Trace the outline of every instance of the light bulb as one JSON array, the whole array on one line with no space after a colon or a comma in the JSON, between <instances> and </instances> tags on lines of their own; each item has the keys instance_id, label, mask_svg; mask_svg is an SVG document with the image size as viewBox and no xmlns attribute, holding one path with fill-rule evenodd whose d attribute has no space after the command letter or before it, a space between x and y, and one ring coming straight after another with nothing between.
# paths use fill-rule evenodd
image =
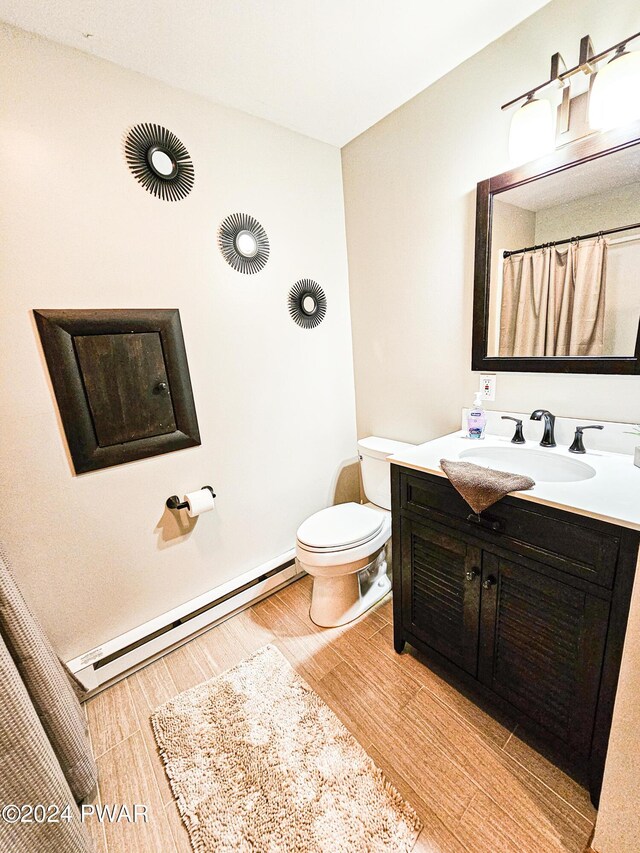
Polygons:
<instances>
[{"instance_id":1,"label":"light bulb","mask_svg":"<svg viewBox=\"0 0 640 853\"><path fill-rule=\"evenodd\" d=\"M552 150L555 146L554 127L551 104L548 100L530 98L513 115L510 128L509 143L509 155L512 162L518 164L532 160Z\"/></svg>"},{"instance_id":2,"label":"light bulb","mask_svg":"<svg viewBox=\"0 0 640 853\"><path fill-rule=\"evenodd\" d=\"M590 92L589 105L589 123L594 130L607 130L640 119L640 52L636 51L632 52L620 51L596 75Z\"/></svg>"}]
</instances>

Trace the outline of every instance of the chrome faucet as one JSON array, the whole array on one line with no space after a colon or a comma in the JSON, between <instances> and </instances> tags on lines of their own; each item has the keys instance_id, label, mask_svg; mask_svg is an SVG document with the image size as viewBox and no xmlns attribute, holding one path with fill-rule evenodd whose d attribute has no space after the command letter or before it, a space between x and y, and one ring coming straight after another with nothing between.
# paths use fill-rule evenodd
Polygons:
<instances>
[{"instance_id":1,"label":"chrome faucet","mask_svg":"<svg viewBox=\"0 0 640 853\"><path fill-rule=\"evenodd\" d=\"M532 420L539 421L544 417L544 430L542 438L540 442L540 446L545 447L555 447L556 445L554 434L555 420L555 416L547 410L543 409L537 409L531 414L530 419Z\"/></svg>"}]
</instances>

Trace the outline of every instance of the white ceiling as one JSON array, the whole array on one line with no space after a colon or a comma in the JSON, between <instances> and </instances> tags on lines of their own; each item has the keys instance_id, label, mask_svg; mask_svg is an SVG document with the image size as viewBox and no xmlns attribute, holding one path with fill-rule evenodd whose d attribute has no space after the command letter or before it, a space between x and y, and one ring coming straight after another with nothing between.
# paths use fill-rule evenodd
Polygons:
<instances>
[{"instance_id":1,"label":"white ceiling","mask_svg":"<svg viewBox=\"0 0 640 853\"><path fill-rule=\"evenodd\" d=\"M0 19L216 101L285 126L340 147L548 2L539 0L339 0L108 0L0 0Z\"/></svg>"},{"instance_id":2,"label":"white ceiling","mask_svg":"<svg viewBox=\"0 0 640 853\"><path fill-rule=\"evenodd\" d=\"M640 182L640 145L635 145L604 157L599 158L505 191L496 196L497 200L504 202L535 212L575 201L581 198L608 193L617 188Z\"/></svg>"}]
</instances>

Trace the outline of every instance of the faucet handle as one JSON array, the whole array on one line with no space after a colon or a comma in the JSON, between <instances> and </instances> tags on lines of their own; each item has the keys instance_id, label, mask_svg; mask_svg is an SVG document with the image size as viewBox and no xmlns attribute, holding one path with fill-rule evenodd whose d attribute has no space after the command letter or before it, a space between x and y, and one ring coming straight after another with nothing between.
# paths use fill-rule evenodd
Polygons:
<instances>
[{"instance_id":1,"label":"faucet handle","mask_svg":"<svg viewBox=\"0 0 640 853\"><path fill-rule=\"evenodd\" d=\"M523 433L522 420L514 417L508 416L502 416L502 420L509 420L514 421L516 425L514 435L510 442L517 444L522 444L526 443Z\"/></svg>"},{"instance_id":2,"label":"faucet handle","mask_svg":"<svg viewBox=\"0 0 640 853\"><path fill-rule=\"evenodd\" d=\"M569 452L581 454L587 453L583 441L583 431L586 429L596 429L601 430L605 427L602 425L585 425L585 426L576 426L575 434L573 442L569 448Z\"/></svg>"}]
</instances>

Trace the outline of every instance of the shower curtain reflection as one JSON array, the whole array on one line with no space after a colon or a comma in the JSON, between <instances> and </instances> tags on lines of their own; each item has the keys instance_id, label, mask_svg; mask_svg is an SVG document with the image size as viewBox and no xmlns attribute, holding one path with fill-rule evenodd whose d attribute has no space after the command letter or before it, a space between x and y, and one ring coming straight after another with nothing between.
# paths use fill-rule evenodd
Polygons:
<instances>
[{"instance_id":1,"label":"shower curtain reflection","mask_svg":"<svg viewBox=\"0 0 640 853\"><path fill-rule=\"evenodd\" d=\"M572 243L567 247L548 246L536 251L511 255L504 259L499 352L500 357L601 356L604 350L604 329L606 274L608 241L603 238Z\"/></svg>"}]
</instances>

